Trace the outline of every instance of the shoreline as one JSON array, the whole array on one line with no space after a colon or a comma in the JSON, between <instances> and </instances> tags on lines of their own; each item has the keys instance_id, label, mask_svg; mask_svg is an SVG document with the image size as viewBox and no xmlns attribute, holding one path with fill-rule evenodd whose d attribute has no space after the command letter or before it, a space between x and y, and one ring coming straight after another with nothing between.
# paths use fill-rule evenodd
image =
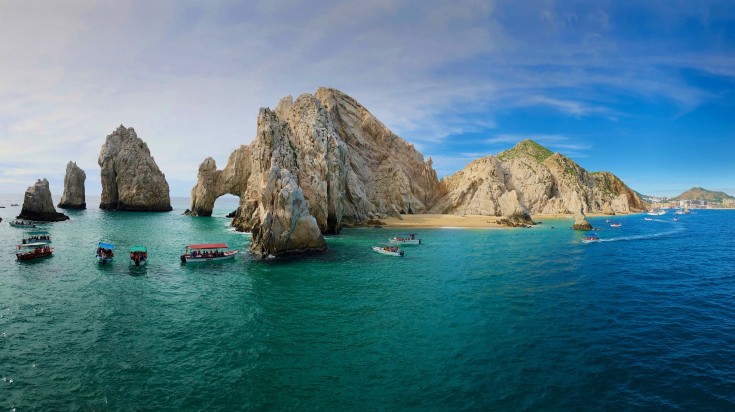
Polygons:
<instances>
[{"instance_id":1,"label":"shoreline","mask_svg":"<svg viewBox=\"0 0 735 412\"><path fill-rule=\"evenodd\" d=\"M466 215L434 214L412 214L410 215L401 215L402 219L394 217L389 217L381 220L386 224L381 227L390 228L458 228L481 229L516 229L511 227L498 224L497 221L503 218L502 216ZM546 220L562 220L566 219L573 220L573 215L569 214L534 214L530 216L536 222L543 222ZM596 217L615 216L597 213L585 215L588 217Z\"/></svg>"}]
</instances>

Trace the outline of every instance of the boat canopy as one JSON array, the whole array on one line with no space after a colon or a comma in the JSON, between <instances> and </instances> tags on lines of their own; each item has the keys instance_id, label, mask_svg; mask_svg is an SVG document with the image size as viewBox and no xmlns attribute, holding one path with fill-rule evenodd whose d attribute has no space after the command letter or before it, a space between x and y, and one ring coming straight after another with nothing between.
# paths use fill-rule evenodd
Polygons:
<instances>
[{"instance_id":1,"label":"boat canopy","mask_svg":"<svg viewBox=\"0 0 735 412\"><path fill-rule=\"evenodd\" d=\"M228 248L227 244L223 243L215 243L211 244L194 244L187 246L188 248L192 250L213 249L217 249Z\"/></svg>"},{"instance_id":2,"label":"boat canopy","mask_svg":"<svg viewBox=\"0 0 735 412\"><path fill-rule=\"evenodd\" d=\"M114 245L110 243L103 242L99 242L99 247L106 249L113 250L114 250Z\"/></svg>"},{"instance_id":3,"label":"boat canopy","mask_svg":"<svg viewBox=\"0 0 735 412\"><path fill-rule=\"evenodd\" d=\"M30 248L34 248L48 246L48 243L42 242L33 242L35 243L30 243L19 245L18 244L19 247Z\"/></svg>"},{"instance_id":4,"label":"boat canopy","mask_svg":"<svg viewBox=\"0 0 735 412\"><path fill-rule=\"evenodd\" d=\"M147 252L147 248L144 246L137 245L131 247L130 250L131 254L133 252Z\"/></svg>"},{"instance_id":5,"label":"boat canopy","mask_svg":"<svg viewBox=\"0 0 735 412\"><path fill-rule=\"evenodd\" d=\"M28 237L29 236L38 236L49 235L49 232L45 231L31 231L27 232Z\"/></svg>"}]
</instances>

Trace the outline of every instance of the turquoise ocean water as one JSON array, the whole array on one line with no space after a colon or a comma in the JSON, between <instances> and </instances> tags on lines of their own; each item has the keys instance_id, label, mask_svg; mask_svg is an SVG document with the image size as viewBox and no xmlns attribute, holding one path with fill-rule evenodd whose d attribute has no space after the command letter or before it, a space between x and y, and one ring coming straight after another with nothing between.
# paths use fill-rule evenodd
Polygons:
<instances>
[{"instance_id":1,"label":"turquoise ocean water","mask_svg":"<svg viewBox=\"0 0 735 412\"><path fill-rule=\"evenodd\" d=\"M556 410L695 409L728 410L735 409L735 211L699 211L674 223L671 213L646 222L641 214L614 218L624 226L612 230L603 218L592 218L602 242L582 244L582 234L566 229L571 221L550 221L528 230L416 229L424 244L407 248L404 259L375 254L369 247L403 232L391 229L345 229L341 235L328 238L329 252L299 260L252 261L247 254L249 236L231 230L224 215L237 207L233 201L219 201L211 218L182 217L188 199L175 199L172 213L105 212L97 209L98 199L88 198L89 210L69 213L71 221L43 225L53 236L54 256L38 262L18 263L12 253L23 232L6 224L19 210L8 205L22 202L21 195L0 197L0 268L0 410L240 410L244 409L313 410ZM178 257L186 243L224 242L242 251L235 261L182 266ZM115 242L119 254L112 266L98 266L93 257L98 241ZM134 244L146 244L151 258L146 268L130 268L125 251Z\"/></svg>"}]
</instances>

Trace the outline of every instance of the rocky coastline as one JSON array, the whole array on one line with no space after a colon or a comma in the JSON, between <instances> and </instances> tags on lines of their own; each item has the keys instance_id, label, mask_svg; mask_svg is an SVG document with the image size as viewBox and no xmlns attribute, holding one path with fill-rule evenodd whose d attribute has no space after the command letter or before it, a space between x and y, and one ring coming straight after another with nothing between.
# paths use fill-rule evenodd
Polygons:
<instances>
[{"instance_id":1,"label":"rocky coastline","mask_svg":"<svg viewBox=\"0 0 735 412\"><path fill-rule=\"evenodd\" d=\"M67 215L57 212L53 204L48 179L40 179L32 186L28 187L24 196L24 200L20 214L16 217L20 219L37 221L56 222L70 219Z\"/></svg>"}]
</instances>

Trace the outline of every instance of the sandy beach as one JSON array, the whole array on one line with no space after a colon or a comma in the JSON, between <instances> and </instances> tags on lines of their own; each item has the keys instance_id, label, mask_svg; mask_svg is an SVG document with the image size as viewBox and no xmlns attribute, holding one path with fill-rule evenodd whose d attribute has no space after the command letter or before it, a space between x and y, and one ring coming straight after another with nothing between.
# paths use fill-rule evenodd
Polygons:
<instances>
[{"instance_id":1,"label":"sandy beach","mask_svg":"<svg viewBox=\"0 0 735 412\"><path fill-rule=\"evenodd\" d=\"M473 228L502 229L509 227L499 225L497 221L503 217L492 216L472 215L425 214L413 214L411 215L402 215L402 219L391 217L382 220L386 223L386 227L403 228ZM559 214L538 214L532 215L532 219L537 222L542 222L546 219L571 219L571 215Z\"/></svg>"},{"instance_id":2,"label":"sandy beach","mask_svg":"<svg viewBox=\"0 0 735 412\"><path fill-rule=\"evenodd\" d=\"M503 217L495 216L469 215L429 214L413 214L411 215L401 215L402 219L391 217L381 220L386 223L385 227L402 228L472 228L505 229L509 227L500 225L496 222ZM573 216L569 214L533 214L532 219L536 222L543 222L547 220L555 220L566 219L573 220ZM599 217L608 215L596 213L586 214L587 217Z\"/></svg>"}]
</instances>

